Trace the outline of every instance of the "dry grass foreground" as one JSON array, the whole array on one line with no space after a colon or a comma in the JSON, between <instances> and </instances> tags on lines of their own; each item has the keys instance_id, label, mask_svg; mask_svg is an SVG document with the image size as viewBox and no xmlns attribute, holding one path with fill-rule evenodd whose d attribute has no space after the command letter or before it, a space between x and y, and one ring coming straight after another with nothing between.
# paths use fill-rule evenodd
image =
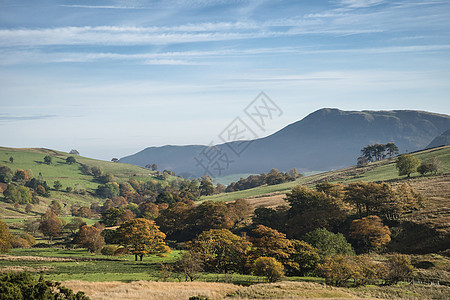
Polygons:
<instances>
[{"instance_id":1,"label":"dry grass foreground","mask_svg":"<svg viewBox=\"0 0 450 300\"><path fill-rule=\"evenodd\" d=\"M92 300L121 299L133 300L142 299L157 299L172 300L189 299L189 297L199 295L206 296L212 299L327 299L331 298L336 299L363 299L344 289L327 286L315 283L299 282L285 282L269 284L258 284L247 287L224 283L198 282L165 282L137 281L129 283L117 282L95 282L73 281L67 281L62 284L75 291L83 290Z\"/></svg>"}]
</instances>

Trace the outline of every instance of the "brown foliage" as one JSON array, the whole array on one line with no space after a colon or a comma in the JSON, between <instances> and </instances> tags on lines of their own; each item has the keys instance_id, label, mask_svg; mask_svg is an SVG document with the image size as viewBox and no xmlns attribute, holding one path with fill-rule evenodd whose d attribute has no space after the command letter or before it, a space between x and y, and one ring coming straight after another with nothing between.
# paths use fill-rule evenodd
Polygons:
<instances>
[{"instance_id":1,"label":"brown foliage","mask_svg":"<svg viewBox=\"0 0 450 300\"><path fill-rule=\"evenodd\" d=\"M372 215L364 218L353 221L350 227L350 236L361 244L364 250L375 249L379 248L387 244L391 240L390 235L391 233L388 226L384 226L382 220L377 216Z\"/></svg>"}]
</instances>

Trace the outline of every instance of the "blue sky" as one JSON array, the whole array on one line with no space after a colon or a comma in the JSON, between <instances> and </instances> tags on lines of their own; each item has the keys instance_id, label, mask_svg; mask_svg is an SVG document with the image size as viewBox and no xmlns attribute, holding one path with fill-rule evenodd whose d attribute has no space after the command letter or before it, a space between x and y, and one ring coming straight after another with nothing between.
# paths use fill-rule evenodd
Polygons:
<instances>
[{"instance_id":1,"label":"blue sky","mask_svg":"<svg viewBox=\"0 0 450 300\"><path fill-rule=\"evenodd\" d=\"M262 90L283 110L283 114L267 123L266 131L257 132L258 136L270 134L320 108L333 107L348 110L370 110L415 109L450 114L450 2L437 0L425 1L344 0L288 1L203 0L127 1L78 1L58 0L28 1L0 0L0 145L12 147L43 147L66 151L77 149L82 155L106 160L135 153L146 147L170 144L207 144L218 141L217 136L235 117L243 115L243 110Z\"/></svg>"}]
</instances>

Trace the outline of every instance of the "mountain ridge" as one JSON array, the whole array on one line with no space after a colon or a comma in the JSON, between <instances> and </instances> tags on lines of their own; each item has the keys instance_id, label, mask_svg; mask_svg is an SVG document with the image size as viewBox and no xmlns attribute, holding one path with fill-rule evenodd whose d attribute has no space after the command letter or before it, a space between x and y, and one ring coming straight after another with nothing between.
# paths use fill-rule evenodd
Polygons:
<instances>
[{"instance_id":1,"label":"mountain ridge","mask_svg":"<svg viewBox=\"0 0 450 300\"><path fill-rule=\"evenodd\" d=\"M288 125L269 136L245 142L246 149L238 155L232 149L242 145L241 141L215 145L218 151L231 158L228 163L226 169L220 170L220 174L213 168L209 169L203 168L198 158L199 154L211 149L206 146L199 145L148 147L138 153L124 157L119 161L144 166L149 163L157 163L160 169L166 169L171 170L181 175L201 176L209 172L214 177L238 173L262 173L274 168L284 171L295 167L302 171L318 171L342 168L347 166L354 165L362 147L368 144L393 142L397 144L401 153L413 151L425 148L434 138L450 127L450 116L443 114L415 110L345 111L335 108L323 108L309 114L304 118Z\"/></svg>"}]
</instances>

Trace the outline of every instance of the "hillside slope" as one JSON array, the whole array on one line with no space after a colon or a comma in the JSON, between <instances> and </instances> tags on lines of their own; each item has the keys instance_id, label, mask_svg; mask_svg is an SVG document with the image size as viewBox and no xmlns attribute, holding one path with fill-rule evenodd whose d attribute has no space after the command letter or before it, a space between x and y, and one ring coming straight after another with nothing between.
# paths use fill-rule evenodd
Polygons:
<instances>
[{"instance_id":1,"label":"hillside slope","mask_svg":"<svg viewBox=\"0 0 450 300\"><path fill-rule=\"evenodd\" d=\"M443 133L432 140L432 142L426 147L429 148L434 148L434 147L450 145L450 129L448 130L447 130Z\"/></svg>"},{"instance_id":2,"label":"hillside slope","mask_svg":"<svg viewBox=\"0 0 450 300\"><path fill-rule=\"evenodd\" d=\"M269 136L248 142L246 150L236 155L233 149L242 149L242 142L234 142L215 146L228 157L228 162L219 161L220 166L210 164L209 175L215 177L231 174L242 173L258 173L267 172L274 167L284 172L296 166L301 172L337 169L353 165L360 154L360 149L368 144L394 142L399 148L400 152L409 152L425 148L434 138L450 127L450 116L420 111L408 111L404 110L388 111L344 111L337 109L325 108L312 113L303 119L288 126ZM149 163L157 163L160 168L171 170L181 175L190 174L196 176L204 175L206 170L195 159L203 159L203 164L207 160L201 155L201 151L207 151L206 146L175 146L153 147L147 148L133 155L121 158L121 162L143 166Z\"/></svg>"}]
</instances>

